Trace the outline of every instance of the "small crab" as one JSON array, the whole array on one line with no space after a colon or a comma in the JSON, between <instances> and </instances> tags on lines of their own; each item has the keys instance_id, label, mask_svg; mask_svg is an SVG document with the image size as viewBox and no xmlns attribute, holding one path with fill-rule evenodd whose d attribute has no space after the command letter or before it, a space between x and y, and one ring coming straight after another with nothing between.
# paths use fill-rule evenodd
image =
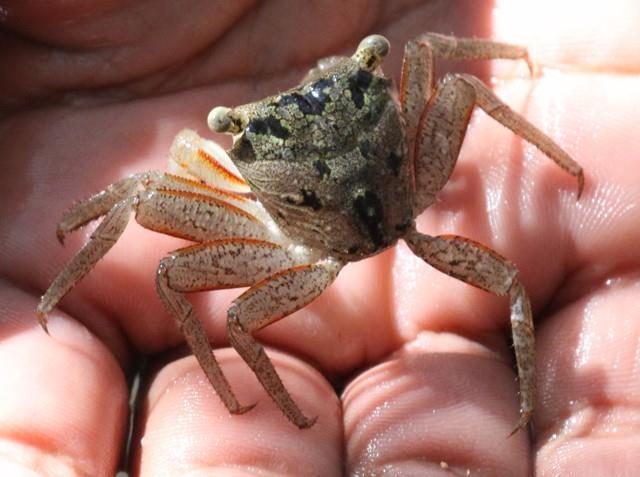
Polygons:
<instances>
[{"instance_id":1,"label":"small crab","mask_svg":"<svg viewBox=\"0 0 640 477\"><path fill-rule=\"evenodd\" d=\"M406 44L398 97L390 80L384 77L380 66L390 47L388 40L379 35L366 36L352 57L330 57L319 61L298 86L262 100L233 108L215 107L207 117L211 130L232 134L235 142L229 151L187 129L179 133L170 149L169 172L150 171L128 176L68 210L57 227L58 238L99 217L105 216L85 246L72 258L43 295L36 312L46 331L46 315L119 239L133 211L142 227L194 241L195 245L172 252L160 262L156 278L157 292L220 398L231 413L244 413L252 407L240 405L216 360L202 326L185 295L190 292L248 286L228 310L228 339L287 418L300 429L311 426L316 419L306 417L291 397L261 345L253 337L253 333L307 305L330 285L344 265L380 253L401 239L425 262L446 274L497 295L509 295L511 306L511 321L520 388L520 419L514 431L527 425L534 409L534 332L529 300L513 263L473 240L453 235L431 236L416 231L415 218L433 203L452 173L474 106L531 143L578 180L578 197L584 184L582 168L552 140L499 100L476 76L449 73L437 82L434 76L436 58L473 59L522 59L533 69L525 47L477 39L463 39L427 33Z\"/></svg>"}]
</instances>

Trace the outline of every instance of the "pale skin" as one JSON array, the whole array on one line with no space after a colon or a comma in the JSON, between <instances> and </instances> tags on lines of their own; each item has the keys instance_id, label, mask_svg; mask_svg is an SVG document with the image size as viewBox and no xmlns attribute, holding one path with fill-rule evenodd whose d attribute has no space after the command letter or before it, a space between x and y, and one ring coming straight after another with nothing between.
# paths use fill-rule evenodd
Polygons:
<instances>
[{"instance_id":1,"label":"pale skin","mask_svg":"<svg viewBox=\"0 0 640 477\"><path fill-rule=\"evenodd\" d=\"M247 465L268 466L271 461L267 456L278 442L279 465L291 465L293 470L302 464L311 471L327 471L327 462L332 462L337 470L343 458L350 469L375 467L377 458L398 463L402 456L414 459L417 452L438 467L443 460L452 468L488 469L474 466L474 462L515 475L522 475L526 468L534 464L523 456L531 445L540 450L534 463L542 471L548 465L552 465L558 445L570 445L572 436L570 431L562 442L549 441L549 437L572 412L583 420L590 408L570 408L567 401L586 394L594 401L605 396L613 420L623 412L633 413L633 409L622 408L623 399L633 395L633 351L626 336L634 334L632 307L632 275L626 269L623 278L601 289L596 286L603 278L586 275L586 281L572 284L579 289L589 289L587 297L599 297L598 306L592 307L590 316L607 316L606 310L617 310L621 323L603 334L621 342L599 348L596 341L596 352L583 350L584 359L602 363L602 373L595 377L593 368L575 369L575 363L562 361L568 350L556 341L558 336L565 338L567 347L578 348L574 328L567 330L567 322L580 329L588 299L584 297L570 307L556 306L541 327L538 348L543 398L536 421L540 433L538 442L530 443L522 432L507 440L506 436L517 420L518 406L514 398L516 389L511 369L486 350L491 349L508 361L510 353L506 347L507 313L505 299L491 299L488 294L470 289L408 260L408 252L401 248L344 270L332 288L306 311L300 312L260 335L266 344L308 356L327 376L346 375L352 370L365 365L367 369L355 379L344 394L344 431L337 405L337 398L325 379L298 359L275 351L269 351L288 388L304 410L310 409L319 419L315 426L302 434L283 419L279 411L266 399L263 391L235 353L224 350L218 353L219 360L235 391L246 403L259 402L251 413L231 418L214 394L193 360L177 361L167 366L154 380L149 393L148 407L143 418L145 422L145 446L137 452L142 473L154 474L154 465L166 470L174 465L183 469L195 466ZM180 341L179 335L154 296L153 282L148 281L164 252L181 245L177 240L153 238L135 229L126 232L122 239L128 247L115 248L107 259L73 292L81 294L74 300L69 296L66 308L51 317L50 327L54 340L23 327L31 326L33 302L15 293L7 301L14 311L8 316L18 316L21 320L8 322L8 335L20 339L18 348L15 340L3 340L3 352L10 353L12 362L19 357L23 371L11 381L11 386L33 386L33 392L21 387L20 400L13 403L7 399L4 411L11 429L21 429L22 434L8 433L19 444L9 453L15 457L17 448L23 449L21 456L34 456L38 449L20 447L21 435L29 435L38 442L60 439L59 451L62 455L83 452L72 456L73 463L80 461L96 466L85 472L93 474L112 468L117 454L119 430L113 428L113 422L124 423L125 386L117 361L127 369L131 350L158 351L176 344ZM577 241L577 251L570 256L565 246L566 235L581 223L592 223L602 205L594 199L589 203L589 185L580 201L588 201L576 214L575 190L571 181L540 155L530 173L528 164L498 181L488 170L504 167L504 153L509 154L514 140L511 134L488 125L493 122L480 116L464 146L459 170L452 178L466 181L463 192L445 190L441 201L419 220L419 228L432 234L454 232L486 242L492 242L493 223L503 224L497 234L504 238L489 244L517 263L535 307L544 307L556 290L561 288L563 273L554 263L548 270L540 270L538 256L552 255L556 263L563 256L568 260L594 262L612 267L624 260L626 248L621 246L620 240L632 240L638 230L633 219L621 209L611 217L614 221L600 226L607 230L614 229L616 224L626 231L623 237L599 236L597 224L573 238L572 242ZM162 154L159 144L136 145L131 143L124 145L117 129L111 130L113 118L104 107L79 111L76 124L66 117L52 124L54 137L67 127L77 140L91 140L91 147L80 153L85 165L89 158L96 167L85 174L81 190L76 180L63 188L65 195L55 199L62 211L67 203L87 195L105 183L104 174L110 174L114 181L125 173L160 167L163 160L154 156ZM44 244L51 242L57 216L47 211L45 223L37 223L36 235L32 224L25 231L25 236L9 243L9 251L32 240L38 240L28 247L33 253L44 249L40 258L31 256L31 261L45 261L56 248L46 248ZM213 317L205 322L212 341L220 348L224 333L224 312L234 294L224 292L196 299L198 310L213 310ZM61 167L62 161L69 161L81 151L68 151L83 145L67 141L57 154L55 144L45 141L47 153L35 170L55 175L56 181L48 176L41 186L44 190L51 183L64 183ZM633 166L627 162L627 173L618 174L610 167L587 176L587 181L622 184L612 193L622 203L633 202L629 168ZM25 274L38 273L38 282L46 285L47 277L29 267L19 265L27 258L13 252L9 258L13 269L12 282L31 283ZM630 427L621 426L621 432L607 434L609 445L629 453L629 459L636 455ZM573 156L579 156L586 170L598 163L592 149L603 151L601 143L584 141L571 151ZM65 415L74 417L74 432L86 433L77 440L86 443L83 449L65 447L69 430L49 420ZM533 215L526 219L543 224L553 215L563 216L562 224L552 220L554 227L537 225L531 229L522 226L522 216L509 202L517 203L520 195L531 198L524 201L526 211ZM206 113L194 97L193 107L200 113L185 121L184 101L173 105L177 127L194 126ZM252 438L250 448L228 439L221 443L217 440L227 428L236 437L254 435L259 428L264 438L263 444ZM18 151L26 145L12 128L11 133L3 136L3 149L20 158ZM478 203L491 203L481 197L491 197L492 190L504 190L506 180L509 185L496 210L487 214ZM70 236L64 252L49 268L51 276L84 238ZM605 355L613 352L621 360L618 369L627 370L626 374L607 375ZM387 432L399 431L410 422L402 440L379 441L381 428L388 428ZM151 111L136 109L144 106L132 105L125 115L117 115L123 122L128 116L137 126L140 120L135 114L156 114ZM226 89L219 102L223 104L237 104L243 101L239 91ZM91 131L100 130L102 136L91 136L88 129L81 135L77 124L85 125L88 119L98 122L91 124ZM461 442L473 443L475 439L484 450L464 451ZM11 212L16 221L12 234L27 226L22 217ZM567 104L576 106L583 103L571 102L571 96L577 94L573 88L564 88ZM82 333L79 323L83 323L101 339L95 340ZM599 325L592 323L585 333L595 333L598 326L615 326L608 320ZM479 176L489 187L481 187L473 177L476 160ZM382 363L382 357L396 349L403 349L390 361ZM443 329L454 331L465 338L432 332ZM181 435L198 435L200 439L188 441L187 449ZM603 431L589 420L594 437ZM395 407L392 421L385 419L376 423ZM393 285L402 289L392 295L385 288ZM344 432L347 453L342 454L341 436ZM113 454L105 456L104 449L108 444L114 448ZM448 450L437 442L457 442ZM30 116L22 117L20 125L27 128ZM60 465L72 465L71 461L58 456ZM46 134L39 128L28 131L30 135ZM545 206L536 208L530 201L542 200ZM593 84L585 87L585 93L595 94ZM41 198L48 209L54 207L51 200ZM376 453L369 454L363 450L376 445ZM413 283L405 282L407 273L413 273ZM149 244L159 247L155 256L149 249ZM467 438L459 439L465 428L471 433ZM407 430L415 433L415 439L406 439ZM469 210L456 218L450 212ZM48 404L38 402L39 396L47 396ZM390 400L400 407L381 406ZM626 100L611 104L620 108L626 104ZM125 335L134 348L128 348L123 339ZM549 213L550 204L555 204L556 214ZM526 161L518 154L518 161L512 159L507 163ZM43 413L33 420L33 415L38 409ZM13 177L29 177L17 171ZM52 405L60 410L44 412ZM60 188L48 190L47 198ZM114 166L113 156L123 167ZM600 131L607 128L605 122L599 125ZM131 264L130 255L136 256L136 262ZM53 162L49 172L42 169ZM530 113L532 122L536 122L535 113ZM136 148L136 157L130 152L122 153ZM490 153L496 147L502 154ZM527 148L518 141L516 148ZM579 76L576 81L591 81ZM13 189L7 185L10 198ZM429 29L420 24L420 31ZM614 200L610 194L603 199ZM161 144L165 149L170 140ZM605 278L620 276L612 273ZM628 460L627 465L632 468L632 460ZM63 428L65 433L54 434ZM172 430L168 435L162 429ZM394 271L391 281L389 270ZM167 455L180 457L167 459ZM518 94L512 97L518 102ZM56 114L50 110L44 114ZM541 228L548 233L540 234Z\"/></svg>"}]
</instances>

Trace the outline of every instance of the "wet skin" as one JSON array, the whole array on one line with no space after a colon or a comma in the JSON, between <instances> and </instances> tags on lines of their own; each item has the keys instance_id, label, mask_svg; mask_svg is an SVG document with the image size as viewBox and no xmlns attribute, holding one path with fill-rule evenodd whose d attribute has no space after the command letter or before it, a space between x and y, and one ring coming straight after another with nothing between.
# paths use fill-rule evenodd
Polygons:
<instances>
[{"instance_id":1,"label":"wet skin","mask_svg":"<svg viewBox=\"0 0 640 477\"><path fill-rule=\"evenodd\" d=\"M275 5L255 11L216 6L214 24L204 5L195 16L156 7L153 25L136 26L145 16L125 5L87 17L75 28L58 28L62 15L30 8L9 25L38 44L2 42L0 54L16 65L3 80L3 105L21 108L4 113L0 127L0 150L5 168L0 189L1 270L0 409L2 470L72 468L91 475L112 474L122 449L122 430L126 425L126 379L140 353L160 353L156 374L149 374L133 461L142 476L228 466L264 468L283 473L305 468L310 475L339 475L343 465L351 472L391 465L404 470L440 469L441 462L471 473L525 475L530 469L608 475L613 464L621 473L638 467L639 328L637 243L640 234L636 124L640 62L632 2L620 2L616 9L630 14L609 19L613 26L596 39L591 32L604 13L584 13L585 20L545 26L544 37L530 19L554 7L538 2L518 14L504 4L488 27L464 2L446 11L434 3L372 18L358 5L297 12ZM319 301L260 334L292 394L319 418L314 428L300 432L284 419L234 352L221 349L217 354L239 397L259 404L250 414L229 417L192 357L176 360L165 352L180 344L182 338L155 295L153 276L161 256L183 243L131 226L121 241L51 317L49 338L39 328L33 312L40 292L87 236L71 235L63 249L55 243L55 224L68 204L131 172L163 167L170 139L183 126L205 131L205 117L212 104L242 104L295 84L317 56L351 51L358 40L373 29L390 37L393 49L385 71L397 75L402 43L421 32L431 30L492 37L529 46L536 61L567 66L531 81L518 65L494 65L492 72L505 79L495 88L500 97L558 140L586 169L588 186L576 205L574 182L534 150L480 113L474 118L455 174L436 205L419 219L419 228L430 233L457 233L483 241L515 262L532 297L538 328L539 407L534 419L538 433L533 441L523 433L505 439L517 417L506 302L430 270L402 246L348 267ZM225 345L224 317L234 292L221 292L193 297L217 349ZM89 53L70 46L118 44ZM306 34L305 20L321 27L324 34ZM364 16L361 32L343 19ZM72 91L64 104L44 105L43 100L62 101L63 91ZM248 44L273 45L257 55ZM52 57L44 48L63 54Z\"/></svg>"}]
</instances>

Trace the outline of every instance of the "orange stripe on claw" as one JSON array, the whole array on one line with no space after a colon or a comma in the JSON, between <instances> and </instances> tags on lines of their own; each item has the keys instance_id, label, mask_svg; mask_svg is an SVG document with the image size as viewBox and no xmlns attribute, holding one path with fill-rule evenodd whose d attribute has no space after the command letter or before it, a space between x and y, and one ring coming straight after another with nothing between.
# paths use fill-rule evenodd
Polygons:
<instances>
[{"instance_id":1,"label":"orange stripe on claw","mask_svg":"<svg viewBox=\"0 0 640 477\"><path fill-rule=\"evenodd\" d=\"M213 192L217 194L237 200L242 201L247 201L248 199L246 196L216 187L210 185L205 183L200 182L196 180L173 174L169 173L165 173L165 175L175 182L182 183L188 185L204 190Z\"/></svg>"},{"instance_id":2,"label":"orange stripe on claw","mask_svg":"<svg viewBox=\"0 0 640 477\"><path fill-rule=\"evenodd\" d=\"M223 177L230 182L240 185L247 185L245 181L239 176L233 173L223 166L214 158L212 156L202 149L198 149L197 153L199 158L203 160L205 164L215 171L219 175Z\"/></svg>"}]
</instances>

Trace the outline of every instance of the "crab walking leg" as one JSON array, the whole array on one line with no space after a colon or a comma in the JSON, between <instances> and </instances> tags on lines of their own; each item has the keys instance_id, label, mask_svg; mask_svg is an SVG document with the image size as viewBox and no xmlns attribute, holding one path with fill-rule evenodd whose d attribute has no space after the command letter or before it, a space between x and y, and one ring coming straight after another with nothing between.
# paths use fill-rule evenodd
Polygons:
<instances>
[{"instance_id":1,"label":"crab walking leg","mask_svg":"<svg viewBox=\"0 0 640 477\"><path fill-rule=\"evenodd\" d=\"M462 237L451 235L433 237L414 231L405 238L407 243L414 253L441 272L484 290L500 296L509 295L510 299L512 334L518 370L520 393L520 420L512 433L526 426L532 416L534 405L535 377L535 343L533 323L529 300L523 287L518 278L518 271L510 261L483 245Z\"/></svg>"},{"instance_id":2,"label":"crab walking leg","mask_svg":"<svg viewBox=\"0 0 640 477\"><path fill-rule=\"evenodd\" d=\"M133 175L109 185L105 189L78 203L65 212L57 227L57 236L61 244L67 234L106 214L116 203L135 194L138 188L143 187L148 191L158 191L163 192L172 191L176 193L192 193L198 195L206 195L254 215L259 215L261 220L264 216L264 211L257 205L256 201L244 195L210 186L192 179L156 171L150 171Z\"/></svg>"},{"instance_id":3,"label":"crab walking leg","mask_svg":"<svg viewBox=\"0 0 640 477\"><path fill-rule=\"evenodd\" d=\"M133 175L109 185L105 189L78 203L65 212L57 227L56 234L60 243L64 242L65 235L94 220L106 214L120 201L133 195L137 187L142 181L160 173L149 172Z\"/></svg>"},{"instance_id":4,"label":"crab walking leg","mask_svg":"<svg viewBox=\"0 0 640 477\"><path fill-rule=\"evenodd\" d=\"M434 93L423 113L419 123L418 136L415 141L413 153L415 173L415 197L414 216L418 215L426 208L435 202L437 194L448 181L457 161L459 153L475 103L475 90L465 82L454 76L448 75L439 81Z\"/></svg>"},{"instance_id":5,"label":"crab walking leg","mask_svg":"<svg viewBox=\"0 0 640 477\"><path fill-rule=\"evenodd\" d=\"M37 313L41 326L46 330L46 315L53 309L63 296L75 286L112 247L124 231L133 210L139 224L146 228L200 242L212 239L231 236L253 238L269 238L278 234L270 229L262 222L251 214L218 198L188 190L164 189L153 189L154 186L165 184L170 180L161 173L145 173L128 178L125 189L129 191L129 197L116 203L108 212L82 249L76 254L54 280L42 297L37 309ZM75 218L67 220L66 224L77 223L92 219L112 198L107 199L98 194L78 205L66 216ZM149 188L133 193L141 182Z\"/></svg>"},{"instance_id":6,"label":"crab walking leg","mask_svg":"<svg viewBox=\"0 0 640 477\"><path fill-rule=\"evenodd\" d=\"M458 76L474 88L476 95L476 104L491 117L501 124L539 149L559 166L570 174L577 178L578 184L578 199L584 187L584 174L581 166L576 162L558 145L549 137L504 103L483 83L477 77L465 74Z\"/></svg>"},{"instance_id":7,"label":"crab walking leg","mask_svg":"<svg viewBox=\"0 0 640 477\"><path fill-rule=\"evenodd\" d=\"M126 228L134 202L134 197L130 197L117 203L107 214L100 224L92 234L89 240L56 277L42 297L36 311L40 323L44 330L47 331L47 324L46 315L53 309L63 296L71 290L93 267L97 261L103 257L116 242Z\"/></svg>"},{"instance_id":8,"label":"crab walking leg","mask_svg":"<svg viewBox=\"0 0 640 477\"><path fill-rule=\"evenodd\" d=\"M463 38L435 33L428 32L418 36L414 41L420 42L428 45L432 51L434 56L439 58L461 60L472 60L507 59L516 60L521 59L526 62L531 72L534 68L529 56L528 50L523 46L483 39L475 38Z\"/></svg>"},{"instance_id":9,"label":"crab walking leg","mask_svg":"<svg viewBox=\"0 0 640 477\"><path fill-rule=\"evenodd\" d=\"M408 135L410 140L414 138L418 128L418 122L425 105L431 96L435 83L435 64L436 58L463 60L492 59L524 59L532 72L533 66L526 48L520 46L481 39L459 38L433 33L426 33L406 43L404 55L400 85L400 99L407 126Z\"/></svg>"},{"instance_id":10,"label":"crab walking leg","mask_svg":"<svg viewBox=\"0 0 640 477\"><path fill-rule=\"evenodd\" d=\"M228 333L231 344L254 372L266 391L289 420L301 429L311 427L317 418L306 418L286 389L262 346L252 337L252 333L292 313L308 304L323 292L336 277L343 264L329 259L311 265L299 266L274 274L254 286L234 301L234 305L228 310Z\"/></svg>"},{"instance_id":11,"label":"crab walking leg","mask_svg":"<svg viewBox=\"0 0 640 477\"><path fill-rule=\"evenodd\" d=\"M505 104L486 86L478 79L470 75L449 74L440 80L420 119L413 151L415 174L416 200L414 213L417 215L434 202L437 194L447 182L454 167L462 144L473 108L478 106L495 120L535 146L562 168L577 178L579 198L584 185L583 169L550 138Z\"/></svg>"},{"instance_id":12,"label":"crab walking leg","mask_svg":"<svg viewBox=\"0 0 640 477\"><path fill-rule=\"evenodd\" d=\"M250 285L272 274L274 270L281 270L296 264L303 258L274 243L251 239L233 238L194 245L175 252L161 261L156 281L158 293L170 314L174 318L188 345L220 398L231 413L243 413L254 407L240 405L214 356L205 332L191 305L183 294L187 292L237 287Z\"/></svg>"},{"instance_id":13,"label":"crab walking leg","mask_svg":"<svg viewBox=\"0 0 640 477\"><path fill-rule=\"evenodd\" d=\"M173 292L170 287L168 278L166 274L166 269L160 268L157 277L157 291L166 308L178 324L179 329L192 352L197 359L207 378L230 413L241 414L251 409L255 405L242 406L238 401L212 352L210 344L202 325L197 318L190 303L182 294Z\"/></svg>"}]
</instances>

